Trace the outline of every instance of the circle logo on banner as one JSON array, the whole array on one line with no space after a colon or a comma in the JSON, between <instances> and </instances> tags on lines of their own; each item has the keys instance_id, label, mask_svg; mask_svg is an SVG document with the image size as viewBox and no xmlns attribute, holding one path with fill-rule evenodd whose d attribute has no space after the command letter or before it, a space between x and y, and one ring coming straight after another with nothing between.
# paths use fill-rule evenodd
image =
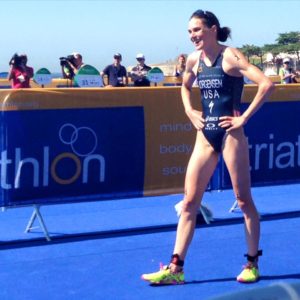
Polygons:
<instances>
[{"instance_id":1,"label":"circle logo on banner","mask_svg":"<svg viewBox=\"0 0 300 300\"><path fill-rule=\"evenodd\" d=\"M163 72L160 68L156 67L152 68L148 73L147 78L148 78L150 82L158 83L163 81L164 80L164 76Z\"/></svg>"},{"instance_id":2,"label":"circle logo on banner","mask_svg":"<svg viewBox=\"0 0 300 300\"><path fill-rule=\"evenodd\" d=\"M94 130L88 127L75 127L72 123L67 123L60 127L59 133L59 137L62 143L66 144L71 146L73 152L77 155L82 157L90 155L94 152L98 144L98 139L96 134ZM87 146L87 144L90 145L91 146Z\"/></svg>"},{"instance_id":3,"label":"circle logo on banner","mask_svg":"<svg viewBox=\"0 0 300 300\"><path fill-rule=\"evenodd\" d=\"M41 68L35 73L34 77L34 81L40 85L46 85L51 83L52 79L52 78L51 74L49 70L45 68Z\"/></svg>"},{"instance_id":4,"label":"circle logo on banner","mask_svg":"<svg viewBox=\"0 0 300 300\"><path fill-rule=\"evenodd\" d=\"M80 87L103 87L103 82L99 72L97 69L90 65L83 65L85 66L81 67L75 76L75 83Z\"/></svg>"}]
</instances>

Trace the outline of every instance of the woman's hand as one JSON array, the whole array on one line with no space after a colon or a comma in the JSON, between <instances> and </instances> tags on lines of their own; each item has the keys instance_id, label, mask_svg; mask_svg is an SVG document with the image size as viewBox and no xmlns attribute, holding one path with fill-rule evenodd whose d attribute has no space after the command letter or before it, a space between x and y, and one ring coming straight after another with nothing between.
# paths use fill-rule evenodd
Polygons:
<instances>
[{"instance_id":1,"label":"woman's hand","mask_svg":"<svg viewBox=\"0 0 300 300\"><path fill-rule=\"evenodd\" d=\"M218 125L223 128L227 128L225 132L229 132L233 130L241 127L245 125L246 123L246 119L242 116L236 116L238 117L230 116L224 116L219 118L220 122L221 121Z\"/></svg>"},{"instance_id":2,"label":"woman's hand","mask_svg":"<svg viewBox=\"0 0 300 300\"><path fill-rule=\"evenodd\" d=\"M196 129L199 130L201 130L205 125L205 121L202 116L202 113L203 112L192 109L188 111L186 111L186 113L187 115Z\"/></svg>"}]
</instances>

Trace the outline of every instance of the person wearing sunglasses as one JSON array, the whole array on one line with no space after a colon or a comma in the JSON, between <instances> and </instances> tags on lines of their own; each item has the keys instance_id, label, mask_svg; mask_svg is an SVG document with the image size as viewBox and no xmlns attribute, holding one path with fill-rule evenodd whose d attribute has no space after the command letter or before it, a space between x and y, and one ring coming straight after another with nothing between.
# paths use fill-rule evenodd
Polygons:
<instances>
[{"instance_id":1,"label":"person wearing sunglasses","mask_svg":"<svg viewBox=\"0 0 300 300\"><path fill-rule=\"evenodd\" d=\"M171 284L184 284L184 264L188 249L193 237L198 209L200 207L202 198L211 177L217 165L221 153L230 175L234 193L244 217L247 246L247 264L237 277L237 281L250 283L255 282L259 279L258 264L258 258L263 252L259 250L260 226L259 216L251 195L250 182L249 150L247 139L242 128L260 107L273 90L274 85L258 68L250 64L240 51L221 43L227 40L231 32L228 27L221 27L218 18L210 11L196 10L192 15L189 21L188 29L189 37L195 48L194 52L188 56L181 89L182 100L186 114L197 131L195 146L189 162L186 173L183 204L177 230L175 245L169 265L161 266L159 272L143 274L141 278L154 285ZM257 84L257 91L251 103L243 113L239 111L245 76ZM201 111L193 107L192 98L192 86L196 79L200 89L202 109ZM222 257L227 265L229 259ZM220 250L220 255L224 255Z\"/></svg>"},{"instance_id":2,"label":"person wearing sunglasses","mask_svg":"<svg viewBox=\"0 0 300 300\"><path fill-rule=\"evenodd\" d=\"M283 65L281 69L280 67L279 74L281 78L281 83L284 84L297 83L297 82L296 78L298 74L293 69L290 65L290 59L286 57L286 58L283 59Z\"/></svg>"},{"instance_id":3,"label":"person wearing sunglasses","mask_svg":"<svg viewBox=\"0 0 300 300\"><path fill-rule=\"evenodd\" d=\"M130 76L134 84L134 86L141 87L146 86L150 86L150 82L148 78L147 79L148 70L149 72L152 68L149 66L145 64L145 57L142 53L138 53L136 56L137 64L135 67L133 67L130 73Z\"/></svg>"},{"instance_id":4,"label":"person wearing sunglasses","mask_svg":"<svg viewBox=\"0 0 300 300\"><path fill-rule=\"evenodd\" d=\"M124 87L128 85L128 79L127 72L126 68L122 65L121 66L122 56L120 53L116 53L113 57L114 60L113 63L105 67L101 74L104 83L107 82L106 86L109 87ZM104 77L104 76L108 77L106 82Z\"/></svg>"}]
</instances>

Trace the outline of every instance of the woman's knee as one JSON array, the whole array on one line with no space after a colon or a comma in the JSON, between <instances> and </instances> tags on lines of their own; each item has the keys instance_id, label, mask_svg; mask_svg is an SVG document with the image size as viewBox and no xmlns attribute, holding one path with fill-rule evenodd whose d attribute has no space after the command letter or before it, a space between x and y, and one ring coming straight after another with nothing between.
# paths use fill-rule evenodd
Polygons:
<instances>
[{"instance_id":1,"label":"woman's knee","mask_svg":"<svg viewBox=\"0 0 300 300\"><path fill-rule=\"evenodd\" d=\"M200 199L191 198L187 197L185 197L183 201L182 209L182 213L195 214L196 214L198 209L200 205Z\"/></svg>"},{"instance_id":2,"label":"woman's knee","mask_svg":"<svg viewBox=\"0 0 300 300\"><path fill-rule=\"evenodd\" d=\"M236 198L240 209L245 213L246 213L250 212L254 210L256 211L255 205L251 197L251 196L246 197L242 197L238 195L237 194Z\"/></svg>"}]
</instances>

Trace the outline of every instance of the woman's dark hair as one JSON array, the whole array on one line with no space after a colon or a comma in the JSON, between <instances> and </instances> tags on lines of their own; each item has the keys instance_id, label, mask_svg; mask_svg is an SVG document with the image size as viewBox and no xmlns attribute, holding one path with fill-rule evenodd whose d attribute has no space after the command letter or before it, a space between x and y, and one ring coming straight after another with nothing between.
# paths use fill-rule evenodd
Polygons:
<instances>
[{"instance_id":1,"label":"woman's dark hair","mask_svg":"<svg viewBox=\"0 0 300 300\"><path fill-rule=\"evenodd\" d=\"M194 12L190 18L190 20L193 18L198 18L203 20L206 26L210 28L214 25L216 25L217 29L217 40L223 42L225 42L229 36L230 38L231 36L231 29L228 27L220 27L220 25L219 21L215 15L212 12L200 10L198 10Z\"/></svg>"},{"instance_id":2,"label":"woman's dark hair","mask_svg":"<svg viewBox=\"0 0 300 300\"><path fill-rule=\"evenodd\" d=\"M182 57L182 58L186 59L186 55L184 54L180 54L178 57L178 59Z\"/></svg>"}]
</instances>

